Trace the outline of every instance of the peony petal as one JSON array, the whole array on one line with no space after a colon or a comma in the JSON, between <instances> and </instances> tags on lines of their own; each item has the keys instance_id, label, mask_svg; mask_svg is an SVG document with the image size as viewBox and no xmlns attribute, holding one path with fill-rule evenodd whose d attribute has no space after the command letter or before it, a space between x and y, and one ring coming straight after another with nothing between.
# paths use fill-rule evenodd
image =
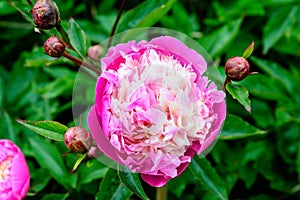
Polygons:
<instances>
[{"instance_id":1,"label":"peony petal","mask_svg":"<svg viewBox=\"0 0 300 200\"><path fill-rule=\"evenodd\" d=\"M15 157L13 158L12 169L11 167L11 172L14 176L12 178L12 186L15 194L19 194L22 197L26 196L27 192L29 188L30 182L30 178L28 166L27 166L25 158L22 152L19 150Z\"/></svg>"},{"instance_id":2,"label":"peony petal","mask_svg":"<svg viewBox=\"0 0 300 200\"><path fill-rule=\"evenodd\" d=\"M24 156L21 150L12 141L4 139L0 139L1 153L1 162L8 162L10 163L8 168L10 176L6 177L6 179L4 175L4 181L6 181L1 183L7 186L8 186L5 191L0 191L0 199L7 200L20 200L24 199L26 195L30 185L30 176L28 167Z\"/></svg>"},{"instance_id":3,"label":"peony petal","mask_svg":"<svg viewBox=\"0 0 300 200\"><path fill-rule=\"evenodd\" d=\"M122 164L122 162L120 158L120 156L117 151L111 144L105 135L99 123L97 114L95 106L93 106L89 112L88 117L88 125L92 135L99 149L112 159Z\"/></svg>"},{"instance_id":4,"label":"peony petal","mask_svg":"<svg viewBox=\"0 0 300 200\"><path fill-rule=\"evenodd\" d=\"M155 187L161 187L165 185L169 179L165 179L164 176L160 175L155 175L141 174L142 179L147 183L152 186Z\"/></svg>"},{"instance_id":5,"label":"peony petal","mask_svg":"<svg viewBox=\"0 0 300 200\"><path fill-rule=\"evenodd\" d=\"M220 103L214 105L214 110L215 110L217 114L217 118L218 119L214 120L214 124L212 126L210 130L211 132L209 137L205 139L205 141L203 145L202 145L200 150L197 152L198 154L208 148L214 142L217 137L217 136L219 133L223 123L226 117L226 105L224 101Z\"/></svg>"},{"instance_id":6,"label":"peony petal","mask_svg":"<svg viewBox=\"0 0 300 200\"><path fill-rule=\"evenodd\" d=\"M164 36L152 39L149 43L161 47L162 47L166 50L185 60L185 65L186 64L188 65L187 61L191 63L198 71L198 73L196 72L198 75L202 75L206 70L207 65L206 62L202 56L194 50L189 48L183 43L177 39L169 36Z\"/></svg>"}]
</instances>

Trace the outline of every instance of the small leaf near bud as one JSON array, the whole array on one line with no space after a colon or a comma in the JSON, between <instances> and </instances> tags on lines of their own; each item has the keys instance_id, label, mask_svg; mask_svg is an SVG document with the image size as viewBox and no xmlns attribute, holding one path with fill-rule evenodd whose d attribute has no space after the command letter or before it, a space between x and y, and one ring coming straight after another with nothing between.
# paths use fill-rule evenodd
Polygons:
<instances>
[{"instance_id":1,"label":"small leaf near bud","mask_svg":"<svg viewBox=\"0 0 300 200\"><path fill-rule=\"evenodd\" d=\"M242 57L246 59L249 57L250 57L250 56L252 53L254 49L254 41L250 44L251 45L247 47L243 53Z\"/></svg>"},{"instance_id":2,"label":"small leaf near bud","mask_svg":"<svg viewBox=\"0 0 300 200\"><path fill-rule=\"evenodd\" d=\"M229 80L237 81L241 81L242 80L249 74L250 70L250 66L248 62L245 58L241 57L232 57L226 62L225 67L225 72Z\"/></svg>"},{"instance_id":3,"label":"small leaf near bud","mask_svg":"<svg viewBox=\"0 0 300 200\"><path fill-rule=\"evenodd\" d=\"M88 131L87 131L81 127L76 126L68 129L64 136L64 142L67 148L73 152L76 153L86 153L90 148L92 144L92 140L90 135Z\"/></svg>"},{"instance_id":4,"label":"small leaf near bud","mask_svg":"<svg viewBox=\"0 0 300 200\"><path fill-rule=\"evenodd\" d=\"M33 8L32 11L32 15L35 25L36 23L37 28L44 29L50 29L54 27L60 23L60 15L59 10L56 4L56 3L51 0L40 0L35 3Z\"/></svg>"},{"instance_id":5,"label":"small leaf near bud","mask_svg":"<svg viewBox=\"0 0 300 200\"><path fill-rule=\"evenodd\" d=\"M64 54L65 50L65 46L63 42L57 37L55 36L53 36L49 38L44 42L44 52L48 55L52 57L54 57L58 58L62 56Z\"/></svg>"}]
</instances>

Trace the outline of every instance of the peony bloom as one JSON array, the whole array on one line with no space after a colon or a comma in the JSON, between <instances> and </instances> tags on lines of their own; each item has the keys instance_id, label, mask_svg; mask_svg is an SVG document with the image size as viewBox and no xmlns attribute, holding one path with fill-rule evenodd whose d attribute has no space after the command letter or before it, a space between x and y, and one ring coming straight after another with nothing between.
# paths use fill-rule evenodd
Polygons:
<instances>
[{"instance_id":1,"label":"peony bloom","mask_svg":"<svg viewBox=\"0 0 300 200\"><path fill-rule=\"evenodd\" d=\"M24 199L27 193L30 183L30 177L28 167L24 156L20 149L12 142L9 140L1 139L0 142L0 200L19 200Z\"/></svg>"},{"instance_id":2,"label":"peony bloom","mask_svg":"<svg viewBox=\"0 0 300 200\"><path fill-rule=\"evenodd\" d=\"M197 52L189 48L177 39L167 36L153 38L150 42L144 41L137 43L133 41L110 48L108 53L101 62L103 72L97 82L95 104L89 112L88 123L92 134L99 148L108 156L119 163L126 165L131 171L141 173L143 180L155 187L163 186L166 182L182 173L191 161L195 153L199 154L209 147L218 135L226 114L225 93L219 89L202 74L206 71L206 62Z\"/></svg>"}]
</instances>

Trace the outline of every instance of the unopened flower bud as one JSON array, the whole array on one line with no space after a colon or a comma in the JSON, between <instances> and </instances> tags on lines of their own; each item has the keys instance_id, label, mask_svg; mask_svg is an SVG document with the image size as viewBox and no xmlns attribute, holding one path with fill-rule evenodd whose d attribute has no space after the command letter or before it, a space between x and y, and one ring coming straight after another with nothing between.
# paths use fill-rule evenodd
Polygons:
<instances>
[{"instance_id":1,"label":"unopened flower bud","mask_svg":"<svg viewBox=\"0 0 300 200\"><path fill-rule=\"evenodd\" d=\"M230 80L236 81L240 81L242 80L249 74L250 70L250 66L248 62L245 58L241 57L232 57L226 62L225 67L225 72L227 76Z\"/></svg>"},{"instance_id":2,"label":"unopened flower bud","mask_svg":"<svg viewBox=\"0 0 300 200\"><path fill-rule=\"evenodd\" d=\"M104 53L104 48L100 45L93 45L95 46L91 46L88 51L88 56L95 61L100 61L101 57Z\"/></svg>"},{"instance_id":3,"label":"unopened flower bud","mask_svg":"<svg viewBox=\"0 0 300 200\"><path fill-rule=\"evenodd\" d=\"M54 27L60 23L60 15L59 10L56 4L56 3L51 0L40 0L35 3L33 8L32 11L32 15L34 22L38 28L43 29L50 29Z\"/></svg>"},{"instance_id":4,"label":"unopened flower bud","mask_svg":"<svg viewBox=\"0 0 300 200\"><path fill-rule=\"evenodd\" d=\"M48 55L52 57L57 57L57 58L62 56L65 50L65 46L63 42L57 37L55 36L53 36L49 38L44 42L44 52Z\"/></svg>"},{"instance_id":5,"label":"unopened flower bud","mask_svg":"<svg viewBox=\"0 0 300 200\"><path fill-rule=\"evenodd\" d=\"M92 140L90 135L88 131L87 131L81 127L76 126L68 129L64 136L64 142L67 148L71 150L72 152L77 153L86 153L90 148L92 144Z\"/></svg>"}]
</instances>

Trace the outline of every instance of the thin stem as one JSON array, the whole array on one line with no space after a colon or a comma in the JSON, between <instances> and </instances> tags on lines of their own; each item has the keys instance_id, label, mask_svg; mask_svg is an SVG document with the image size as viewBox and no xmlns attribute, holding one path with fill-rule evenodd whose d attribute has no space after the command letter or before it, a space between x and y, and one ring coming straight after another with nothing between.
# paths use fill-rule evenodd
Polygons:
<instances>
[{"instance_id":1,"label":"thin stem","mask_svg":"<svg viewBox=\"0 0 300 200\"><path fill-rule=\"evenodd\" d=\"M27 2L31 7L32 5L32 4L30 0L27 0Z\"/></svg>"},{"instance_id":2,"label":"thin stem","mask_svg":"<svg viewBox=\"0 0 300 200\"><path fill-rule=\"evenodd\" d=\"M168 187L167 184L163 186L156 189L156 200L167 200Z\"/></svg>"},{"instance_id":3,"label":"thin stem","mask_svg":"<svg viewBox=\"0 0 300 200\"><path fill-rule=\"evenodd\" d=\"M226 76L226 78L224 82L223 87L223 88L221 89L226 90L226 85L232 81Z\"/></svg>"},{"instance_id":4,"label":"thin stem","mask_svg":"<svg viewBox=\"0 0 300 200\"><path fill-rule=\"evenodd\" d=\"M116 28L121 16L122 12L123 12L126 1L127 0L123 0L120 8L116 19L113 26L112 31L111 30L109 41L107 47L108 48L110 47L112 42L113 36L115 32Z\"/></svg>"},{"instance_id":5,"label":"thin stem","mask_svg":"<svg viewBox=\"0 0 300 200\"><path fill-rule=\"evenodd\" d=\"M100 75L100 71L95 68L94 66L90 65L86 62L82 62L82 61L74 57L66 52L65 53L64 51L63 56L67 58L75 63L78 63L76 64L81 65L93 71L98 75Z\"/></svg>"},{"instance_id":6,"label":"thin stem","mask_svg":"<svg viewBox=\"0 0 300 200\"><path fill-rule=\"evenodd\" d=\"M56 26L57 31L61 34L63 41L69 45L70 44L70 40L68 34L67 33L63 28L59 22Z\"/></svg>"}]
</instances>

